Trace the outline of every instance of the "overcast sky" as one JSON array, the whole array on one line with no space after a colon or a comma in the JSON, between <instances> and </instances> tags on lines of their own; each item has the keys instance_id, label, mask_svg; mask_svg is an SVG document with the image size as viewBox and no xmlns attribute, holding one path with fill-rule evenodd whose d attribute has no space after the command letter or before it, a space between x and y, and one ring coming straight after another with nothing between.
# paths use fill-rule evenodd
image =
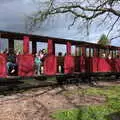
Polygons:
<instances>
[{"instance_id":1,"label":"overcast sky","mask_svg":"<svg viewBox=\"0 0 120 120\"><path fill-rule=\"evenodd\" d=\"M25 32L25 22L26 16L32 14L32 12L36 11L36 5L31 2L33 0L0 0L0 30L4 30L16 32ZM68 29L68 25L73 21L70 19L65 17L65 15L61 15L59 18L55 18L53 22L52 21L48 22L42 26L41 27L39 30L34 32L34 34L49 36L64 38L76 40L85 40L91 42L97 42L97 41L101 35L101 34L106 33L106 30L102 29L103 30L96 31L95 26L94 25L92 29L91 27L91 30L89 38L81 35L80 32L82 32L82 29L79 28L79 31L77 28L77 24L74 26L69 30ZM120 41L117 40L112 42L113 45L120 45Z\"/></svg>"}]
</instances>

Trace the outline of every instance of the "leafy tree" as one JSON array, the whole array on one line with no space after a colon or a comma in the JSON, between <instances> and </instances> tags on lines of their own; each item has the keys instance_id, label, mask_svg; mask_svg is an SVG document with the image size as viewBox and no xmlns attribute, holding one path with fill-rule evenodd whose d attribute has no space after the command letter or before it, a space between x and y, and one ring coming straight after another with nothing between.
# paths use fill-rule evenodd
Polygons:
<instances>
[{"instance_id":1,"label":"leafy tree","mask_svg":"<svg viewBox=\"0 0 120 120\"><path fill-rule=\"evenodd\" d=\"M14 43L14 47L17 52L23 53L23 43L21 41L17 40L15 40Z\"/></svg>"},{"instance_id":2,"label":"leafy tree","mask_svg":"<svg viewBox=\"0 0 120 120\"><path fill-rule=\"evenodd\" d=\"M101 46L110 45L110 42L108 38L104 33L102 36L101 34L100 40L99 38L98 44L103 45Z\"/></svg>"},{"instance_id":3,"label":"leafy tree","mask_svg":"<svg viewBox=\"0 0 120 120\"><path fill-rule=\"evenodd\" d=\"M120 37L120 30L119 26L120 22L120 0L44 0L46 1L40 0L33 0L36 1L37 5L39 5L39 10L35 13L28 17L27 25L27 29L29 29L30 30L40 26L41 22L42 22L49 19L51 16L55 16L58 14L69 14L72 16L73 20L69 27L73 26L76 22L82 24L86 25L86 27L83 27L89 29L89 26L92 24L96 23L96 20L99 20L100 22L99 24L100 26L104 24L106 25L103 25L108 27L108 31L107 36L113 31L119 34L117 34L110 39L113 39L119 37Z\"/></svg>"}]
</instances>

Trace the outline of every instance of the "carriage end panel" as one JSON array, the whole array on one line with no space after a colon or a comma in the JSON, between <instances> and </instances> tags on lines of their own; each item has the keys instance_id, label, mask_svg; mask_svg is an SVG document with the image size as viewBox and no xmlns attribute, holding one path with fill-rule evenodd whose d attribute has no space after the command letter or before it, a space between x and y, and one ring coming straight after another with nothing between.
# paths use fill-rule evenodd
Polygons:
<instances>
[{"instance_id":1,"label":"carriage end panel","mask_svg":"<svg viewBox=\"0 0 120 120\"><path fill-rule=\"evenodd\" d=\"M86 61L84 56L80 56L80 72L86 72Z\"/></svg>"},{"instance_id":2,"label":"carriage end panel","mask_svg":"<svg viewBox=\"0 0 120 120\"><path fill-rule=\"evenodd\" d=\"M97 57L93 57L91 58L90 59L90 72L97 72L98 70L98 61Z\"/></svg>"},{"instance_id":3,"label":"carriage end panel","mask_svg":"<svg viewBox=\"0 0 120 120\"><path fill-rule=\"evenodd\" d=\"M6 55L2 54L0 54L0 77L6 77L7 75L6 62Z\"/></svg>"},{"instance_id":4,"label":"carriage end panel","mask_svg":"<svg viewBox=\"0 0 120 120\"><path fill-rule=\"evenodd\" d=\"M67 55L66 57L65 55L64 64L64 73L73 73L75 70L75 64L74 57L69 55Z\"/></svg>"},{"instance_id":5,"label":"carriage end panel","mask_svg":"<svg viewBox=\"0 0 120 120\"><path fill-rule=\"evenodd\" d=\"M56 56L52 55L47 55L49 56L46 56L44 63L44 74L47 75L55 75L57 71L57 60Z\"/></svg>"},{"instance_id":6,"label":"carriage end panel","mask_svg":"<svg viewBox=\"0 0 120 120\"><path fill-rule=\"evenodd\" d=\"M90 68L91 60L89 57L86 57L85 60L85 70L86 72L90 72Z\"/></svg>"},{"instance_id":7,"label":"carriage end panel","mask_svg":"<svg viewBox=\"0 0 120 120\"><path fill-rule=\"evenodd\" d=\"M34 59L33 55L29 55L31 54L27 55L22 55L18 56L18 75L21 76L33 76L34 74Z\"/></svg>"},{"instance_id":8,"label":"carriage end panel","mask_svg":"<svg viewBox=\"0 0 120 120\"><path fill-rule=\"evenodd\" d=\"M111 62L113 60L109 60L104 58L98 58L98 72L111 72L112 71L112 67Z\"/></svg>"},{"instance_id":9,"label":"carriage end panel","mask_svg":"<svg viewBox=\"0 0 120 120\"><path fill-rule=\"evenodd\" d=\"M80 60L79 56L75 56L75 72L80 72Z\"/></svg>"},{"instance_id":10,"label":"carriage end panel","mask_svg":"<svg viewBox=\"0 0 120 120\"><path fill-rule=\"evenodd\" d=\"M117 58L113 60L114 68L114 72L120 72L120 59Z\"/></svg>"}]
</instances>

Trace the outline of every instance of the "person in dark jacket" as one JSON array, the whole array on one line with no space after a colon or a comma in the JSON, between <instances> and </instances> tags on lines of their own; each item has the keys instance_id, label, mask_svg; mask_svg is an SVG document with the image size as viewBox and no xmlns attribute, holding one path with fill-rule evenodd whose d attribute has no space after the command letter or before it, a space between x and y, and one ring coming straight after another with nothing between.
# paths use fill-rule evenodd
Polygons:
<instances>
[{"instance_id":1,"label":"person in dark jacket","mask_svg":"<svg viewBox=\"0 0 120 120\"><path fill-rule=\"evenodd\" d=\"M17 67L16 60L16 56L14 52L14 50L9 50L7 58L7 71L9 76L9 73L14 73L15 71L16 65Z\"/></svg>"}]
</instances>

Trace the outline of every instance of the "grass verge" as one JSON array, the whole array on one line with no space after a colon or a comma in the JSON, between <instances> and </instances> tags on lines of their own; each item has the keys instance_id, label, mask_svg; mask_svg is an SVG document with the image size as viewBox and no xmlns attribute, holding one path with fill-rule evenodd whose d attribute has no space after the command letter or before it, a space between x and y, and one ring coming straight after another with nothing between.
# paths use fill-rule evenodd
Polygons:
<instances>
[{"instance_id":1,"label":"grass verge","mask_svg":"<svg viewBox=\"0 0 120 120\"><path fill-rule=\"evenodd\" d=\"M100 105L96 105L82 106L78 108L74 109L67 110L57 111L51 115L52 118L56 120L120 120L120 86L110 86L108 87L102 87L100 88L90 87L84 90L84 95L94 95L98 96L96 95L104 96L106 98L106 102L104 104ZM81 89L79 90L73 90L68 92L70 93L65 93L65 95L69 95L69 96L73 94L77 94L76 93L81 95Z\"/></svg>"}]
</instances>

